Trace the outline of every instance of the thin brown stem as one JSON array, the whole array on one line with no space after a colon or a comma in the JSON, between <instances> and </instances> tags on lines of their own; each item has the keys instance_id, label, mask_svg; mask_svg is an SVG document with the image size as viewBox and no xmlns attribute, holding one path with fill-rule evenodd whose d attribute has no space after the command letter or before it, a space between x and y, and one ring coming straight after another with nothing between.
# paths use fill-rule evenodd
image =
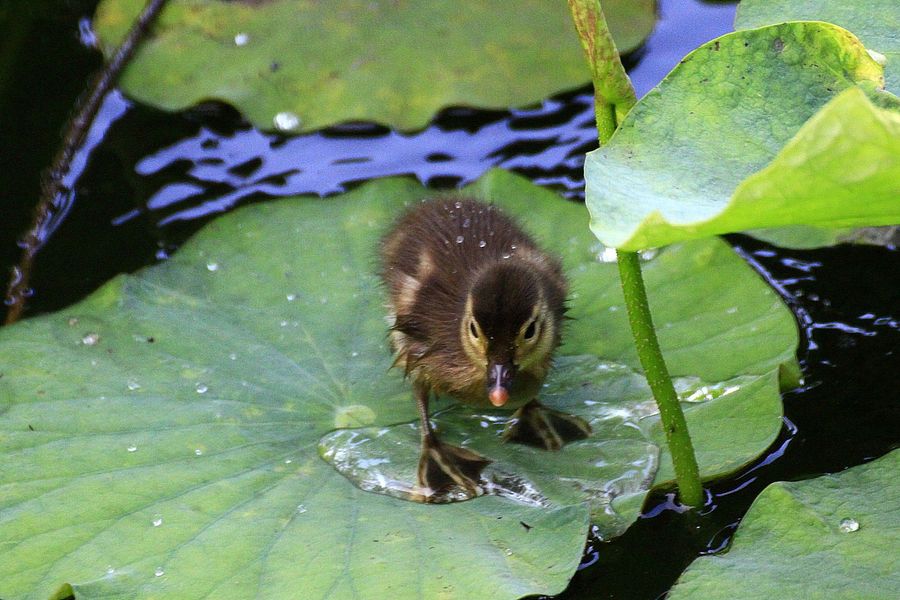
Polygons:
<instances>
[{"instance_id":1,"label":"thin brown stem","mask_svg":"<svg viewBox=\"0 0 900 600\"><path fill-rule=\"evenodd\" d=\"M92 123L105 97L113 87L125 65L129 62L137 47L168 0L148 0L147 4L105 67L93 80L67 123L62 145L55 156L51 165L41 176L41 195L34 211L31 227L21 238L22 254L18 264L12 269L5 299L7 310L5 324L9 325L19 320L31 295L30 280L37 253L47 240L47 225L59 205L59 197L71 192L62 181L69 172L74 156L82 146Z\"/></svg>"}]
</instances>

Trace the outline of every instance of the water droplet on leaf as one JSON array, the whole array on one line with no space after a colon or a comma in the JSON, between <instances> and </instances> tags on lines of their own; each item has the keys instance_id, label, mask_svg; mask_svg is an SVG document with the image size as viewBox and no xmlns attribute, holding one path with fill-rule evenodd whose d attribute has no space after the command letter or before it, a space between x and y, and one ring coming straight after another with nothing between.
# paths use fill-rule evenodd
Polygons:
<instances>
[{"instance_id":1,"label":"water droplet on leaf","mask_svg":"<svg viewBox=\"0 0 900 600\"><path fill-rule=\"evenodd\" d=\"M464 236L460 235L456 237L456 242L457 244L461 244L464 240Z\"/></svg>"},{"instance_id":2,"label":"water droplet on leaf","mask_svg":"<svg viewBox=\"0 0 900 600\"><path fill-rule=\"evenodd\" d=\"M203 394L207 392L209 387L204 384L200 383L199 382L196 386L196 392L199 394Z\"/></svg>"},{"instance_id":3,"label":"water droplet on leaf","mask_svg":"<svg viewBox=\"0 0 900 600\"><path fill-rule=\"evenodd\" d=\"M288 111L284 111L276 114L273 118L273 125L280 131L291 131L297 129L300 124L300 118L294 113Z\"/></svg>"},{"instance_id":4,"label":"water droplet on leaf","mask_svg":"<svg viewBox=\"0 0 900 600\"><path fill-rule=\"evenodd\" d=\"M219 267L218 263L214 262L210 262L208 263L207 263L206 267L208 271L213 272L218 271Z\"/></svg>"},{"instance_id":5,"label":"water droplet on leaf","mask_svg":"<svg viewBox=\"0 0 900 600\"><path fill-rule=\"evenodd\" d=\"M840 521L839 530L843 533L849 533L854 532L858 530L860 526L858 520L851 518L845 518Z\"/></svg>"},{"instance_id":6,"label":"water droplet on leaf","mask_svg":"<svg viewBox=\"0 0 900 600\"><path fill-rule=\"evenodd\" d=\"M239 32L234 37L234 42L236 46L242 47L246 45L250 40L250 35L244 32Z\"/></svg>"},{"instance_id":7,"label":"water droplet on leaf","mask_svg":"<svg viewBox=\"0 0 900 600\"><path fill-rule=\"evenodd\" d=\"M99 334L95 333L90 333L83 336L81 341L83 345L90 346L94 346L99 342L100 338Z\"/></svg>"}]
</instances>

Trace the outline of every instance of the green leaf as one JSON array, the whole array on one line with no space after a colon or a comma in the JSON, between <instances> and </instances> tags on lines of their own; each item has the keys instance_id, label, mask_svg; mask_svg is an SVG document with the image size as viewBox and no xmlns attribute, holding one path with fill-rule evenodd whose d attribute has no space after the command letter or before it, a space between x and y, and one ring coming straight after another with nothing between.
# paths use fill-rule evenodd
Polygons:
<instances>
[{"instance_id":1,"label":"green leaf","mask_svg":"<svg viewBox=\"0 0 900 600\"><path fill-rule=\"evenodd\" d=\"M900 584L896 561L897 549L900 545L900 479L896 476L900 465L900 451L895 451L877 460L841 473L799 482L774 483L767 487L754 502L737 532L730 550L726 553L697 559L681 577L669 594L671 600L702 598L706 600L741 598L747 600L779 598L821 598L836 599L888 598L895 596Z\"/></svg>"},{"instance_id":2,"label":"green leaf","mask_svg":"<svg viewBox=\"0 0 900 600\"><path fill-rule=\"evenodd\" d=\"M868 49L878 52L885 57L885 88L895 94L900 94L900 4L894 0L870 0L866 2L848 2L844 0L743 0L738 7L735 20L735 29L749 29L785 21L823 21L839 25L855 34Z\"/></svg>"},{"instance_id":3,"label":"green leaf","mask_svg":"<svg viewBox=\"0 0 900 600\"><path fill-rule=\"evenodd\" d=\"M377 121L403 130L424 127L438 109L455 104L502 109L536 103L553 93L583 85L590 79L566 3L529 0L512 4L500 0L459 3L416 0L401 2L342 1L337 8L333 3L304 0L231 1L173 0L123 75L121 85L131 97L171 110L182 109L204 100L217 99L234 104L257 128L272 129L276 114L287 113L300 119L297 127L287 127L289 118L279 121L281 129L308 130L353 120ZM651 32L655 19L655 0L608 0L604 2L613 34L623 52L636 48ZM107 53L111 52L143 5L143 0L105 0L99 7L93 23Z\"/></svg>"},{"instance_id":4,"label":"green leaf","mask_svg":"<svg viewBox=\"0 0 900 600\"><path fill-rule=\"evenodd\" d=\"M801 224L831 227L851 227L900 223L900 205L897 201L900 177L900 110L873 105L855 84L877 85L882 71L856 39L841 28L821 23L791 23L728 34L691 52L660 85L635 106L608 145L589 154L585 166L588 206L592 215L591 229L606 245L632 250L728 232Z\"/></svg>"},{"instance_id":5,"label":"green leaf","mask_svg":"<svg viewBox=\"0 0 900 600\"><path fill-rule=\"evenodd\" d=\"M809 226L796 226L754 230L749 232L753 237L784 248L807 249L831 246L843 243L883 246L897 246L900 241L900 225L857 228L820 228Z\"/></svg>"},{"instance_id":6,"label":"green leaf","mask_svg":"<svg viewBox=\"0 0 900 600\"><path fill-rule=\"evenodd\" d=\"M592 508L612 507L602 526L612 536L635 519L648 486L667 478L653 402L637 373L614 267L586 228L584 209L507 172L493 171L474 185L471 193L498 202L562 257L573 284L571 325L546 397L548 404L583 414L595 423L595 436L552 455L501 444L466 410L452 407L435 418L447 439L470 441L518 478L534 482L548 502L489 495L449 505L423 505L361 490L319 457L338 444L332 437L374 428L391 436L413 435L389 457L409 471L415 467L415 411L409 386L390 364L383 305L374 259L379 238L404 205L433 193L406 179L376 180L340 197L287 199L244 208L212 222L165 263L112 281L77 306L0 330L0 596L6 600L46 598L69 585L77 597L234 598L310 598L507 598L560 592L577 567ZM779 368L793 369L797 335L791 314L757 275L720 240L707 240L670 248L645 265L665 349L689 407L689 422L705 445L700 458L707 476L720 475L758 456L780 429ZM607 494L591 498L598 486Z\"/></svg>"}]
</instances>

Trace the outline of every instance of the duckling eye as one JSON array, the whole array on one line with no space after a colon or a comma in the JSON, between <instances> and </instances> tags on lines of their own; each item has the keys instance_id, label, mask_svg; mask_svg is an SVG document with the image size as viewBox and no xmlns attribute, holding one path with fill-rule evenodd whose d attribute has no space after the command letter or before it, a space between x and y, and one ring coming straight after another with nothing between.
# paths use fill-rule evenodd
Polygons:
<instances>
[{"instance_id":1,"label":"duckling eye","mask_svg":"<svg viewBox=\"0 0 900 600\"><path fill-rule=\"evenodd\" d=\"M472 336L474 339L478 339L479 337L474 321L470 321L470 332Z\"/></svg>"},{"instance_id":2,"label":"duckling eye","mask_svg":"<svg viewBox=\"0 0 900 600\"><path fill-rule=\"evenodd\" d=\"M529 324L523 335L524 340L529 340L533 338L536 332L536 321L532 320Z\"/></svg>"}]
</instances>

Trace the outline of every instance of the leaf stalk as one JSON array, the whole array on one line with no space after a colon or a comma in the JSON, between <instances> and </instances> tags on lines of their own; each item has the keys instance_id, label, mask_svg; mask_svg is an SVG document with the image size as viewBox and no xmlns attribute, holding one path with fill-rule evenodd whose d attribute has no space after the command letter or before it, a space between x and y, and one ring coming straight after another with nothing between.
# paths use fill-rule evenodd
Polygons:
<instances>
[{"instance_id":1,"label":"leaf stalk","mask_svg":"<svg viewBox=\"0 0 900 600\"><path fill-rule=\"evenodd\" d=\"M642 275L638 253L619 250L616 255L630 325L640 363L657 404L672 459L681 501L689 506L700 506L703 501L703 490L695 454L688 430L686 421L660 348L653 323ZM610 34L599 0L568 0L570 10L591 70L594 88L595 108L599 142L602 146L608 142L624 117L637 102L635 91L622 64L618 51Z\"/></svg>"},{"instance_id":2,"label":"leaf stalk","mask_svg":"<svg viewBox=\"0 0 900 600\"><path fill-rule=\"evenodd\" d=\"M689 506L700 506L703 502L703 491L697 462L685 418L660 348L653 323L642 275L639 256L636 252L619 251L617 255L618 265L627 312L639 360L660 412L660 417L673 463L681 501Z\"/></svg>"}]
</instances>

